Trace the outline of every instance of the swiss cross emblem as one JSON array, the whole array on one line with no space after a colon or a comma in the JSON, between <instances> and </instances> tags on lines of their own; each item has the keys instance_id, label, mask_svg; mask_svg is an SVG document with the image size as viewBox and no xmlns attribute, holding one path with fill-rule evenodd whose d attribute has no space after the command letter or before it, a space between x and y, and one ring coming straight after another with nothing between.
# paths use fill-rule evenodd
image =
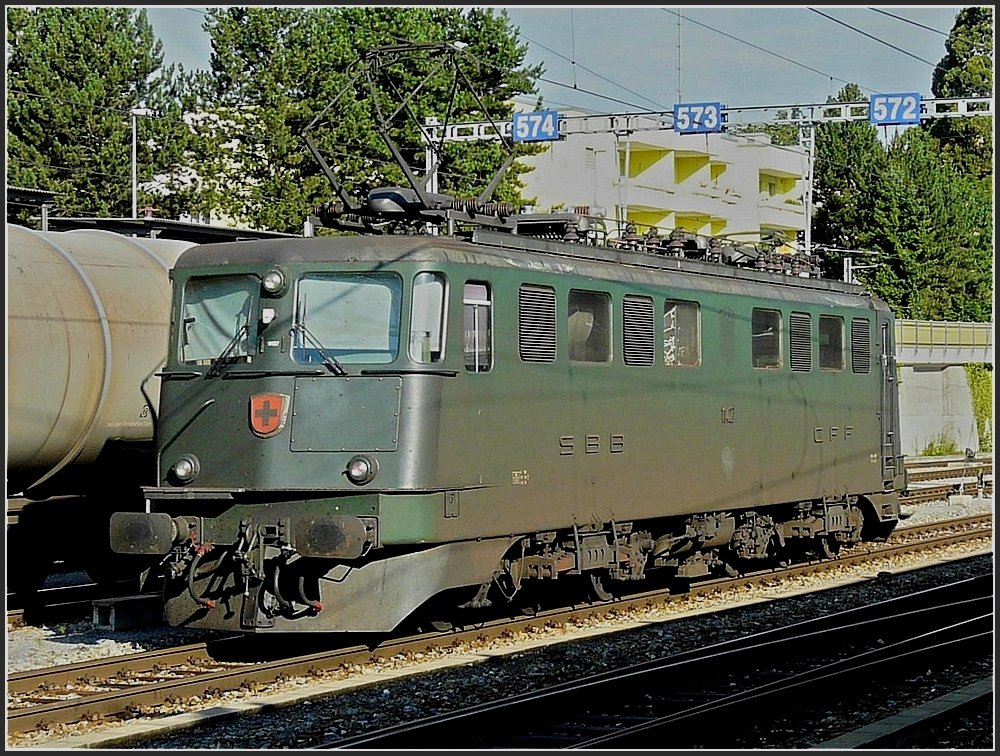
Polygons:
<instances>
[{"instance_id":1,"label":"swiss cross emblem","mask_svg":"<svg viewBox=\"0 0 1000 756\"><path fill-rule=\"evenodd\" d=\"M251 430L258 436L264 438L276 435L283 429L286 421L290 397L284 394L276 393L263 393L251 395L249 409L250 415L249 419Z\"/></svg>"}]
</instances>

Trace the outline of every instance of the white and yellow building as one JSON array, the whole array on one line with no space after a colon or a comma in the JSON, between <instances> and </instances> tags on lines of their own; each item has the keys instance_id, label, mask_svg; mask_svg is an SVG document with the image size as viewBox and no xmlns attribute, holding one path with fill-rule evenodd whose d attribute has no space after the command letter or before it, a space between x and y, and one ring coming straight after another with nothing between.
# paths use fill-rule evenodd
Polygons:
<instances>
[{"instance_id":1,"label":"white and yellow building","mask_svg":"<svg viewBox=\"0 0 1000 756\"><path fill-rule=\"evenodd\" d=\"M676 228L706 236L730 236L739 241L756 241L773 232L792 242L806 227L805 189L806 155L804 148L774 145L766 134L677 134L668 123L649 116L614 116L593 114L575 110L560 110L564 133L559 141L547 143L542 153L521 160L535 169L521 176L525 184L522 196L533 199L539 212L586 207L614 222L634 222L640 233L655 225L663 235Z\"/></svg>"}]
</instances>

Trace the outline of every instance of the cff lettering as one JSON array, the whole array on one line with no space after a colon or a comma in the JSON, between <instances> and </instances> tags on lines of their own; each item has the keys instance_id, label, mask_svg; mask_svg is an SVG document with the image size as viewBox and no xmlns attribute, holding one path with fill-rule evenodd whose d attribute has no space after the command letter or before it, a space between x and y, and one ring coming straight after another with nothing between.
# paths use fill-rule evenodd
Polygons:
<instances>
[{"instance_id":1,"label":"cff lettering","mask_svg":"<svg viewBox=\"0 0 1000 756\"><path fill-rule=\"evenodd\" d=\"M853 435L854 427L848 425L843 427L837 426L831 426L827 428L818 427L814 428L814 443L834 442L841 439L845 441Z\"/></svg>"}]
</instances>

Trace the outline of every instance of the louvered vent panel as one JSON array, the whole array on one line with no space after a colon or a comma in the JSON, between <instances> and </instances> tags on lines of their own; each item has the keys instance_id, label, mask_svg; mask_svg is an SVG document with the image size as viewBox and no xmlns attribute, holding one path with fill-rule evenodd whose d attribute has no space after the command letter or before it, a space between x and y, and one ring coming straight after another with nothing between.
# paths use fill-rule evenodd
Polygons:
<instances>
[{"instance_id":1,"label":"louvered vent panel","mask_svg":"<svg viewBox=\"0 0 1000 756\"><path fill-rule=\"evenodd\" d=\"M792 371L803 372L809 372L812 366L811 341L811 318L809 314L792 312L790 316L790 363Z\"/></svg>"},{"instance_id":2,"label":"louvered vent panel","mask_svg":"<svg viewBox=\"0 0 1000 756\"><path fill-rule=\"evenodd\" d=\"M627 295L623 300L623 356L625 364L639 366L653 366L655 359L655 319L653 302L650 298Z\"/></svg>"},{"instance_id":3,"label":"louvered vent panel","mask_svg":"<svg viewBox=\"0 0 1000 756\"><path fill-rule=\"evenodd\" d=\"M851 326L851 347L852 369L854 373L870 373L870 325L868 320L862 319L852 319Z\"/></svg>"},{"instance_id":4,"label":"louvered vent panel","mask_svg":"<svg viewBox=\"0 0 1000 756\"><path fill-rule=\"evenodd\" d=\"M519 353L521 360L529 362L554 362L556 358L556 303L555 292L551 288L525 285L519 289L519 320L518 325Z\"/></svg>"}]
</instances>

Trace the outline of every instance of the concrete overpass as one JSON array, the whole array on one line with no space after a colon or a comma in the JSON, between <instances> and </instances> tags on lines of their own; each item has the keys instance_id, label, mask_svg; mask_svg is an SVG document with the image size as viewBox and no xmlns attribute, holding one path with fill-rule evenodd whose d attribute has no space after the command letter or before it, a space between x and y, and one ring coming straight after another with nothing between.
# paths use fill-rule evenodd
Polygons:
<instances>
[{"instance_id":1,"label":"concrete overpass","mask_svg":"<svg viewBox=\"0 0 1000 756\"><path fill-rule=\"evenodd\" d=\"M980 442L972 406L972 397L965 368L967 364L993 364L993 323L981 323L914 320L899 319L895 325L896 354L899 371L901 440L903 454L918 456L932 443L954 442L960 451L969 448L979 452Z\"/></svg>"}]
</instances>

